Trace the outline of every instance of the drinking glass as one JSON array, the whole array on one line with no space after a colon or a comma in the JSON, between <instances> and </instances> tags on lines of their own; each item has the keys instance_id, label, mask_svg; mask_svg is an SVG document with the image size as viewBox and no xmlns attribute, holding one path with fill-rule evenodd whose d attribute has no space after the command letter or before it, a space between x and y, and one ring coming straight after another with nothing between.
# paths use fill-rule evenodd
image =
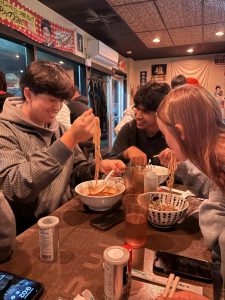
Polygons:
<instances>
[{"instance_id":1,"label":"drinking glass","mask_svg":"<svg viewBox=\"0 0 225 300\"><path fill-rule=\"evenodd\" d=\"M138 194L128 194L123 197L123 204L125 212L125 242L135 248L140 248L144 246L146 241L146 237L148 217L148 200L146 199L140 199Z\"/></svg>"},{"instance_id":2,"label":"drinking glass","mask_svg":"<svg viewBox=\"0 0 225 300\"><path fill-rule=\"evenodd\" d=\"M148 169L144 167L140 166L128 166L125 171L123 177L124 178L125 192L127 194L139 194L144 193L144 176L148 171Z\"/></svg>"}]
</instances>

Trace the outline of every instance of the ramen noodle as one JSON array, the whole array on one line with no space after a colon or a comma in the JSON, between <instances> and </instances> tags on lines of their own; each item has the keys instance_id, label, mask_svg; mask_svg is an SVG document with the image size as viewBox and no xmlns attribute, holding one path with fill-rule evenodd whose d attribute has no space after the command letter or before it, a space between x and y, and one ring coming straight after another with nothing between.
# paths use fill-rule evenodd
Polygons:
<instances>
[{"instance_id":1,"label":"ramen noodle","mask_svg":"<svg viewBox=\"0 0 225 300\"><path fill-rule=\"evenodd\" d=\"M169 178L166 183L167 183L167 185L169 189L169 194L171 197L172 191L172 190L174 182L174 178L175 172L177 168L177 163L176 158L172 151L171 152L171 156L169 164L168 163L168 168L170 173Z\"/></svg>"},{"instance_id":2,"label":"ramen noodle","mask_svg":"<svg viewBox=\"0 0 225 300\"><path fill-rule=\"evenodd\" d=\"M96 182L96 186L97 185L99 176L99 172L101 157L100 147L101 135L100 122L98 117L95 117L95 127L93 139L93 142L95 146L95 173L94 178Z\"/></svg>"},{"instance_id":3,"label":"ramen noodle","mask_svg":"<svg viewBox=\"0 0 225 300\"><path fill-rule=\"evenodd\" d=\"M162 203L156 202L154 202L150 204L150 208L155 210L162 211L177 211L177 210L173 205Z\"/></svg>"}]
</instances>

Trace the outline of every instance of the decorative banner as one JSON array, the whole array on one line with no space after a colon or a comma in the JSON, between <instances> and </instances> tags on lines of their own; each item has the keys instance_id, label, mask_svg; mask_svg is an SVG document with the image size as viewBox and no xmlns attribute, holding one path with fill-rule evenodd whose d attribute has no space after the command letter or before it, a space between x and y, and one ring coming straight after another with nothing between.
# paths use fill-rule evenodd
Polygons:
<instances>
[{"instance_id":1,"label":"decorative banner","mask_svg":"<svg viewBox=\"0 0 225 300\"><path fill-rule=\"evenodd\" d=\"M144 86L142 85L146 84L147 80L147 71L140 71L140 86Z\"/></svg>"},{"instance_id":2,"label":"decorative banner","mask_svg":"<svg viewBox=\"0 0 225 300\"><path fill-rule=\"evenodd\" d=\"M74 30L68 29L53 23L42 17L20 3L16 0L0 0L0 23L1 23L20 32L39 43L65 51L71 52L75 52L74 34Z\"/></svg>"},{"instance_id":3,"label":"decorative banner","mask_svg":"<svg viewBox=\"0 0 225 300\"><path fill-rule=\"evenodd\" d=\"M152 65L151 70L152 70L151 73L152 77L151 75L151 80L158 81L165 81L166 79L167 68L167 64L158 64L156 65Z\"/></svg>"},{"instance_id":4,"label":"decorative banner","mask_svg":"<svg viewBox=\"0 0 225 300\"><path fill-rule=\"evenodd\" d=\"M216 65L225 66L225 54L223 55L215 55L214 60Z\"/></svg>"}]
</instances>

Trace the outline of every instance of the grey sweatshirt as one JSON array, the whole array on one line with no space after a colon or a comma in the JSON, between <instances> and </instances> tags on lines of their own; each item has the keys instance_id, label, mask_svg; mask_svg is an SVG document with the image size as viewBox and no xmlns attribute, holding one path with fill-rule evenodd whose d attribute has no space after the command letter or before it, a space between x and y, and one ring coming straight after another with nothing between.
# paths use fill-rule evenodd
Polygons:
<instances>
[{"instance_id":1,"label":"grey sweatshirt","mask_svg":"<svg viewBox=\"0 0 225 300\"><path fill-rule=\"evenodd\" d=\"M71 174L72 172L72 178L73 186L82 181L87 180L92 178L94 169L93 164L87 164L84 156L79 147L77 145L73 154L59 139L66 129L55 120L48 128L39 127L24 116L21 109L23 101L19 98L8 98L5 103L2 114L0 116L0 187L11 206L16 216L17 221L22 221L30 218L26 223L30 225L34 223L34 219L50 213L72 197L70 186Z\"/></svg>"},{"instance_id":2,"label":"grey sweatshirt","mask_svg":"<svg viewBox=\"0 0 225 300\"><path fill-rule=\"evenodd\" d=\"M176 179L181 180L186 187L194 193L197 197L204 198L208 198L209 194L210 185L210 181L208 177L199 170L191 161L187 160L186 161L179 163L175 174L176 175Z\"/></svg>"},{"instance_id":3,"label":"grey sweatshirt","mask_svg":"<svg viewBox=\"0 0 225 300\"><path fill-rule=\"evenodd\" d=\"M224 299L225 273L225 194L220 188L213 184L212 185L209 192L209 199L205 200L200 207L199 216L200 227L203 234L206 245L215 252L216 256L221 262L221 273L223 280L223 289L221 299Z\"/></svg>"},{"instance_id":4,"label":"grey sweatshirt","mask_svg":"<svg viewBox=\"0 0 225 300\"><path fill-rule=\"evenodd\" d=\"M205 242L209 249L212 249L215 255L216 259L221 261L221 272L223 279L223 286L225 283L225 194L219 187L212 183L210 179L198 169L191 162L187 160L187 161L180 163L176 172L177 177L182 180L185 185L196 195L200 197L209 198L204 201L200 207L199 214L199 222L202 233L204 237ZM224 287L223 289L221 299L224 299Z\"/></svg>"},{"instance_id":5,"label":"grey sweatshirt","mask_svg":"<svg viewBox=\"0 0 225 300\"><path fill-rule=\"evenodd\" d=\"M0 262L1 262L7 259L12 251L13 248L16 235L16 227L15 218L11 209L7 201L3 195L4 194L0 193Z\"/></svg>"}]
</instances>

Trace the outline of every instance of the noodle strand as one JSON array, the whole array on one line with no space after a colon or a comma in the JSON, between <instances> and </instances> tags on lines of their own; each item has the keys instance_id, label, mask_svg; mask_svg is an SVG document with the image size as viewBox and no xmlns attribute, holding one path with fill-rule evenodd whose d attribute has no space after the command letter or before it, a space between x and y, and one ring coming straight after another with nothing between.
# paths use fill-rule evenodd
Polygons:
<instances>
[{"instance_id":1,"label":"noodle strand","mask_svg":"<svg viewBox=\"0 0 225 300\"><path fill-rule=\"evenodd\" d=\"M167 183L167 185L169 189L169 198L170 198L172 194L172 190L174 183L174 178L175 172L177 168L177 163L176 158L173 152L171 150L171 156L170 161L168 165L168 167L170 174L169 178L166 183Z\"/></svg>"},{"instance_id":2,"label":"noodle strand","mask_svg":"<svg viewBox=\"0 0 225 300\"><path fill-rule=\"evenodd\" d=\"M95 117L95 129L93 137L93 142L95 146L95 173L94 178L96 182L96 186L98 182L99 174L100 162L102 158L101 159L100 145L101 137L101 133L99 117Z\"/></svg>"}]
</instances>

